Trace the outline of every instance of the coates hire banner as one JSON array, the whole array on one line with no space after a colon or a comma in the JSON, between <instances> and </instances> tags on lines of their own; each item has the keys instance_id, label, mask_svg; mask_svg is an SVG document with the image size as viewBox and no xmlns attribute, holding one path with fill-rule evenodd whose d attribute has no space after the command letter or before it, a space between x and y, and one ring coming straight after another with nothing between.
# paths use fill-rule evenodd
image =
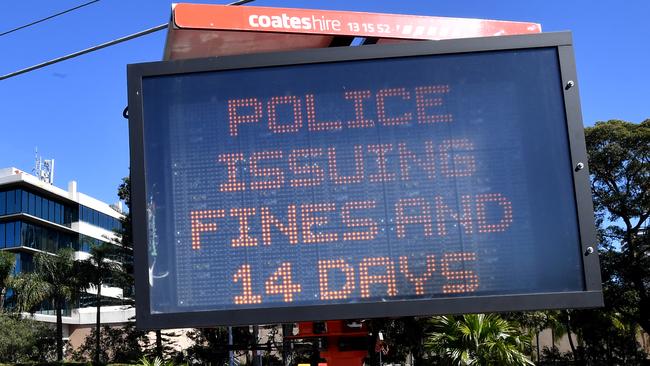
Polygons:
<instances>
[{"instance_id":1,"label":"coates hire banner","mask_svg":"<svg viewBox=\"0 0 650 366\"><path fill-rule=\"evenodd\" d=\"M535 23L440 17L338 11L259 7L192 4L177 4L174 9L174 21L176 26L182 29L203 29L253 31L265 31L291 33L341 35L365 37L415 39L445 39L537 33L541 32L541 24Z\"/></svg>"}]
</instances>

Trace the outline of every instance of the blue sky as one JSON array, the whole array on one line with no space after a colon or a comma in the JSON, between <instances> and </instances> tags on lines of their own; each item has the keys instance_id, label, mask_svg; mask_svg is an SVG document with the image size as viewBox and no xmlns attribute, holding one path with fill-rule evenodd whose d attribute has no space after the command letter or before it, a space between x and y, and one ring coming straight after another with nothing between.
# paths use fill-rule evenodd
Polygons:
<instances>
[{"instance_id":1,"label":"blue sky","mask_svg":"<svg viewBox=\"0 0 650 366\"><path fill-rule=\"evenodd\" d=\"M122 177L128 175L128 123L120 116L127 103L126 64L160 60L164 45L165 31L150 35L0 82L0 167L14 166L30 172L33 166L35 146L45 158L56 158L55 185L66 188L68 180L78 180L80 191L109 202L116 201L116 188ZM464 0L446 1L352 1L330 0L324 1L258 0L251 5L380 12L541 22L544 31L572 30L574 38L584 120L587 126L599 120L618 119L639 122L650 117L650 28L647 24L650 13L650 1L642 0L626 1L475 1ZM158 0L122 1L102 0L97 3L38 25L0 37L0 74L5 74L169 21L171 2ZM84 0L24 0L4 3L0 28L1 32L80 4ZM226 2L197 1L203 3L222 3Z\"/></svg>"}]
</instances>

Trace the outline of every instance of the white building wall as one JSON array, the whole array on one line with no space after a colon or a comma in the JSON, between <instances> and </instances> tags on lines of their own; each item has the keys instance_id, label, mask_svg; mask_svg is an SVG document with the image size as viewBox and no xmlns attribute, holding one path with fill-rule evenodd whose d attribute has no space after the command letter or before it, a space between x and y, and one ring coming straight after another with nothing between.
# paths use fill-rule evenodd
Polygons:
<instances>
[{"instance_id":1,"label":"white building wall","mask_svg":"<svg viewBox=\"0 0 650 366\"><path fill-rule=\"evenodd\" d=\"M121 218L122 214L116 211L109 205L99 200L84 194L77 191L77 187L76 182L70 182L69 187L69 191L41 181L36 177L28 173L13 167L0 169L0 186L5 184L23 182L49 192L64 199L73 201L115 218Z\"/></svg>"},{"instance_id":2,"label":"white building wall","mask_svg":"<svg viewBox=\"0 0 650 366\"><path fill-rule=\"evenodd\" d=\"M72 223L71 229L81 234L100 240L113 243L118 239L114 232L98 227L82 221Z\"/></svg>"}]
</instances>

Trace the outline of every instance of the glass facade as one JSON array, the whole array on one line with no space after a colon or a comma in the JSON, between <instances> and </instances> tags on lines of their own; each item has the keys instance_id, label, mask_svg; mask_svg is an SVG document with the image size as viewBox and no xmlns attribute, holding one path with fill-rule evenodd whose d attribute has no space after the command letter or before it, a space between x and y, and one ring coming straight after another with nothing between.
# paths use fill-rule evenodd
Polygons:
<instances>
[{"instance_id":1,"label":"glass facade","mask_svg":"<svg viewBox=\"0 0 650 366\"><path fill-rule=\"evenodd\" d=\"M24 213L64 226L71 227L72 222L81 221L111 231L116 231L121 229L121 224L120 220L82 205L71 205L55 201L32 192L22 189L13 189L0 192L0 216Z\"/></svg>"},{"instance_id":2,"label":"glass facade","mask_svg":"<svg viewBox=\"0 0 650 366\"><path fill-rule=\"evenodd\" d=\"M2 192L0 192L0 216L13 214L24 213L64 226L70 227L71 223L78 220L78 210L71 206L63 204L22 189L15 189Z\"/></svg>"},{"instance_id":3,"label":"glass facade","mask_svg":"<svg viewBox=\"0 0 650 366\"><path fill-rule=\"evenodd\" d=\"M98 227L100 227L110 231L116 231L121 229L121 222L117 219L82 205L79 205L79 220Z\"/></svg>"},{"instance_id":4,"label":"glass facade","mask_svg":"<svg viewBox=\"0 0 650 366\"><path fill-rule=\"evenodd\" d=\"M33 253L28 253L23 252L15 254L15 260L14 275L23 272L29 272L33 271L34 266L33 261Z\"/></svg>"},{"instance_id":5,"label":"glass facade","mask_svg":"<svg viewBox=\"0 0 650 366\"><path fill-rule=\"evenodd\" d=\"M4 248L27 247L52 253L54 253L63 248L71 248L77 251L89 252L91 246L98 246L106 242L101 240L81 234L75 234L67 233L28 222L22 221L10 221L0 223L0 249ZM114 260L122 260L125 259L121 257Z\"/></svg>"}]
</instances>

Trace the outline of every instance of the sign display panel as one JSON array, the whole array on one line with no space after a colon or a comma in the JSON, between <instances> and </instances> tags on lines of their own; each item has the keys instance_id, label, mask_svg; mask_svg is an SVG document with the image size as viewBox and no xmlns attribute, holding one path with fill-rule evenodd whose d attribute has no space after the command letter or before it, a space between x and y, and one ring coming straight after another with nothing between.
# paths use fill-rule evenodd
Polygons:
<instances>
[{"instance_id":1,"label":"sign display panel","mask_svg":"<svg viewBox=\"0 0 650 366\"><path fill-rule=\"evenodd\" d=\"M403 315L390 304L422 304L417 312L424 314L458 311L435 307L436 301L472 297L480 310L481 298L588 292L576 189L558 47L539 47L468 53L425 54L252 67L164 73L139 76L143 169L141 211L148 247L146 256L140 255L136 270L146 274L146 304L139 304L147 315L211 314L212 324L322 319L337 316ZM250 314L249 318L231 319L228 314Z\"/></svg>"}]
</instances>

